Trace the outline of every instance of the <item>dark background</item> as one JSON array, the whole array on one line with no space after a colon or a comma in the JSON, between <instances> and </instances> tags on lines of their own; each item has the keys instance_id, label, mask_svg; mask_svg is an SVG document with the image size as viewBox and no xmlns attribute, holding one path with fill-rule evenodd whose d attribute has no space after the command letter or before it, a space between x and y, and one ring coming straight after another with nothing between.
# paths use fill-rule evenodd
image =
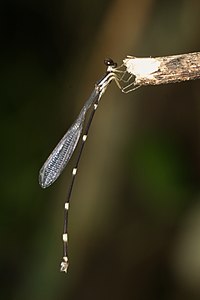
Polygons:
<instances>
[{"instance_id":1,"label":"dark background","mask_svg":"<svg viewBox=\"0 0 200 300\"><path fill-rule=\"evenodd\" d=\"M70 266L68 275L59 272L59 266L62 255L63 206L74 158L56 183L48 189L42 190L38 183L38 171L53 148L77 116L84 102L92 90L95 82L105 73L104 58L111 57L120 64L126 55L143 56L163 56L200 51L200 2L183 0L173 1L134 0L42 1L25 0L17 1L2 1L0 7L0 44L1 154L1 205L0 210L1 256L1 299L30 300L94 299L175 300L187 300L200 299L200 198L199 194L200 168L200 82L196 81L162 86L141 88L129 94L124 94L112 83L103 97L94 121L82 158L72 197L69 226L69 238Z\"/></svg>"}]
</instances>

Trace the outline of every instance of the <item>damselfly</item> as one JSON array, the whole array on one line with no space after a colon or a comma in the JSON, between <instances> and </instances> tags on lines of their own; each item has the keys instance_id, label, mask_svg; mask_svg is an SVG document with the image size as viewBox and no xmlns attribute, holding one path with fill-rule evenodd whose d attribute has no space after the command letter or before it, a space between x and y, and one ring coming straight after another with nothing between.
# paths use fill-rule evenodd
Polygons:
<instances>
[{"instance_id":1,"label":"damselfly","mask_svg":"<svg viewBox=\"0 0 200 300\"><path fill-rule=\"evenodd\" d=\"M60 270L66 273L69 265L68 258L68 235L67 231L68 223L68 217L69 205L73 186L79 163L81 156L89 130L91 124L96 110L97 110L98 105L101 98L111 81L114 80L119 88L123 91L128 92L122 88L120 82L125 82L124 77L126 72L117 67L117 65L112 59L108 59L104 61L104 62L107 67L107 71L105 75L96 83L93 91L81 110L77 118L63 137L47 159L39 173L39 182L42 188L45 188L49 186L58 178L69 161L78 143L79 139L82 133L82 141L81 145L72 173L71 182L69 187L65 204L64 217L63 244L63 261L62 259ZM86 115L89 109L93 104L93 108L83 132L82 132Z\"/></svg>"}]
</instances>

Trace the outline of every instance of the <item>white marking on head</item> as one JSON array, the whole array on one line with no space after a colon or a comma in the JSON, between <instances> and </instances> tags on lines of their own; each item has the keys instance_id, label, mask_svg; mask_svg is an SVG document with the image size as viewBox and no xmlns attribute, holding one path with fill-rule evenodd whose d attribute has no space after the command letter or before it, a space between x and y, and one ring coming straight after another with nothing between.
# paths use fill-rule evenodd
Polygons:
<instances>
[{"instance_id":1,"label":"white marking on head","mask_svg":"<svg viewBox=\"0 0 200 300\"><path fill-rule=\"evenodd\" d=\"M96 110L98 106L97 104L94 104L94 110Z\"/></svg>"},{"instance_id":2,"label":"white marking on head","mask_svg":"<svg viewBox=\"0 0 200 300\"><path fill-rule=\"evenodd\" d=\"M113 65L109 65L107 68L107 72L114 72L116 70L116 66L114 67Z\"/></svg>"}]
</instances>

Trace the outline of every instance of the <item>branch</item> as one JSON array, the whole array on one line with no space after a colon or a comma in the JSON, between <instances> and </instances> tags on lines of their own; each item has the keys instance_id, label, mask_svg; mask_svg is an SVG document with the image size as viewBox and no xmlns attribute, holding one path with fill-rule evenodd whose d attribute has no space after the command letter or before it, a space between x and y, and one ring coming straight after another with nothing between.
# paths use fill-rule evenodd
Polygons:
<instances>
[{"instance_id":1,"label":"branch","mask_svg":"<svg viewBox=\"0 0 200 300\"><path fill-rule=\"evenodd\" d=\"M151 85L156 85L163 84L172 83L189 80L200 79L200 52L195 52L187 54L150 58L138 58L131 56L127 56L127 58L123 60L127 72L135 77L134 82L134 86Z\"/></svg>"}]
</instances>

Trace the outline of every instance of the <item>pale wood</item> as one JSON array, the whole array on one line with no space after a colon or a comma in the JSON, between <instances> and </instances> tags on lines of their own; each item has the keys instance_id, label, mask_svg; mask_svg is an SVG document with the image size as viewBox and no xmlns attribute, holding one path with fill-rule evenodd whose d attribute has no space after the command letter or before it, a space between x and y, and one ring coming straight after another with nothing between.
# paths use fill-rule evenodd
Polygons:
<instances>
[{"instance_id":1,"label":"pale wood","mask_svg":"<svg viewBox=\"0 0 200 300\"><path fill-rule=\"evenodd\" d=\"M135 86L150 85L157 85L185 81L189 80L200 79L200 51L192 53L177 55L159 57L151 58L140 58L128 56L127 58L123 60L126 71L130 74L134 76L133 81L135 82L131 83Z\"/></svg>"}]
</instances>

